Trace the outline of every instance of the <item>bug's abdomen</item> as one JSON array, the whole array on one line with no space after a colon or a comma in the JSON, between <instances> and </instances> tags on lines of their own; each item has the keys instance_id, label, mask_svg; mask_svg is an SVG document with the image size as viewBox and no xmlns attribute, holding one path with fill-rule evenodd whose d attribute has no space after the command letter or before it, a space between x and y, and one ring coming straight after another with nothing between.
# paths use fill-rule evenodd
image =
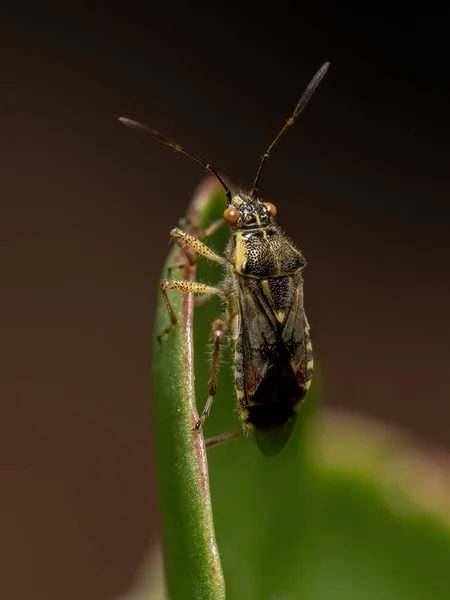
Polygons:
<instances>
[{"instance_id":1,"label":"bug's abdomen","mask_svg":"<svg viewBox=\"0 0 450 600\"><path fill-rule=\"evenodd\" d=\"M307 392L304 386L299 386L294 372L287 356L284 361L281 357L279 362L273 363L270 367L248 406L248 413L246 419L246 423L260 430L280 427L297 414L299 407Z\"/></svg>"}]
</instances>

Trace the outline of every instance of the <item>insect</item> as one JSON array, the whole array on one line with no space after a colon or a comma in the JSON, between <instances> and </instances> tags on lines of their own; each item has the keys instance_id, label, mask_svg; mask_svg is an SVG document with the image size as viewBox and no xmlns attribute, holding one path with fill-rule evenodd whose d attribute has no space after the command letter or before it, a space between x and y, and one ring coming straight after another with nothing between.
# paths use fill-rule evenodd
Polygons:
<instances>
[{"instance_id":1,"label":"insect","mask_svg":"<svg viewBox=\"0 0 450 600\"><path fill-rule=\"evenodd\" d=\"M282 449L290 435L297 415L310 386L313 373L313 359L309 325L304 310L302 272L307 263L304 257L275 222L277 211L274 204L262 200L258 194L258 185L262 170L272 150L282 136L293 124L306 105L328 69L328 61L315 74L298 102L292 115L287 120L262 157L252 187L248 193L231 191L213 167L155 130L130 119L119 118L122 123L150 136L203 165L218 180L225 190L227 204L222 219L209 229L213 230L226 223L231 227L230 237L224 257L218 255L199 239L175 227L169 232L177 244L221 265L225 270L225 276L219 285L211 286L204 283L173 279L163 281L161 291L171 322L163 334L168 334L177 321L166 290L218 295L227 304L224 317L215 320L212 327L213 349L211 365L209 394L203 411L194 428L198 431L209 415L216 391L219 354L225 331L228 335L231 348L238 410L244 434L254 431L259 447L267 454L276 454ZM232 436L232 434L218 437L219 442Z\"/></svg>"}]
</instances>

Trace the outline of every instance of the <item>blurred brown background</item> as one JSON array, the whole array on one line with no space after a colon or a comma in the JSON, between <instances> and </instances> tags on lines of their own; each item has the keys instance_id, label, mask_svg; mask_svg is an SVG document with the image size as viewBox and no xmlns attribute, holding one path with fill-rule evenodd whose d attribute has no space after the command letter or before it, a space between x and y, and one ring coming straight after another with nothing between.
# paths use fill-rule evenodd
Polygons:
<instances>
[{"instance_id":1,"label":"blurred brown background","mask_svg":"<svg viewBox=\"0 0 450 600\"><path fill-rule=\"evenodd\" d=\"M294 7L282 0L269 10L250 2L216 8L149 7L145 2L23 5L3 10L0 26L1 341L0 500L0 599L110 599L125 591L158 532L151 437L152 417L149 360L151 330L159 273L169 247L169 231L182 214L203 173L196 164L118 124L117 116L129 116L154 126L209 161L238 186L250 186L260 157L321 62L331 60L331 69L300 120L275 151L261 180L260 193L278 206L279 221L307 256L306 302L317 357L325 378L326 403L355 409L401 425L425 439L449 449L450 411L448 400L449 318L450 79L445 54L445 15L433 12L398 14L378 3L357 8L323 1Z\"/></svg>"}]
</instances>

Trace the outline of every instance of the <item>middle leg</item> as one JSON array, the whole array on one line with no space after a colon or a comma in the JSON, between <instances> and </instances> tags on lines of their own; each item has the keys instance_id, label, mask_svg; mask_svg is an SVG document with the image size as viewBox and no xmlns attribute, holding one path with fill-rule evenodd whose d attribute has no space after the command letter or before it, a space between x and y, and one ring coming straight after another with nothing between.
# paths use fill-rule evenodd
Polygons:
<instances>
[{"instance_id":1,"label":"middle leg","mask_svg":"<svg viewBox=\"0 0 450 600\"><path fill-rule=\"evenodd\" d=\"M220 349L223 337L224 322L220 319L214 321L212 328L212 335L214 343L213 354L211 363L211 367L209 389L209 394L203 411L193 430L198 430L209 415L216 391L217 387L217 382L218 366Z\"/></svg>"},{"instance_id":2,"label":"middle leg","mask_svg":"<svg viewBox=\"0 0 450 600\"><path fill-rule=\"evenodd\" d=\"M193 282L185 280L166 280L162 282L160 289L162 295L170 318L170 323L161 334L158 335L158 341L161 341L164 336L169 333L177 322L177 318L166 291L170 289L185 293L189 292L203 294L214 294L221 295L221 290L217 287L211 286L198 282Z\"/></svg>"}]
</instances>

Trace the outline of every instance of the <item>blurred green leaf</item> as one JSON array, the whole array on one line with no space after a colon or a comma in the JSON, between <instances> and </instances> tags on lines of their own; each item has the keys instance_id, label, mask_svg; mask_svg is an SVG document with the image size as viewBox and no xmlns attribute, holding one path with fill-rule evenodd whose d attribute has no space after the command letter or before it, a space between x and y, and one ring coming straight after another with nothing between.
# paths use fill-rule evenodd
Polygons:
<instances>
[{"instance_id":1,"label":"blurred green leaf","mask_svg":"<svg viewBox=\"0 0 450 600\"><path fill-rule=\"evenodd\" d=\"M402 436L364 420L337 415L326 417L317 402L317 374L291 439L283 453L271 459L263 456L252 438L239 438L208 451L209 472L217 542L225 577L228 600L442 600L450 598L450 486L448 465L431 460ZM190 513L190 495L194 492L180 474L180 452L192 452L186 429L183 444L174 451L159 453L160 471L173 471L173 464L178 463L177 471L170 475L171 485L162 486L162 504L165 512L164 525L176 523L175 531L186 531L197 522ZM216 297L196 308L194 320L195 389L200 411L207 397L211 322L224 311ZM166 380L157 373L158 446L173 443L172 432L176 433L176 426L168 421L178 416L173 411L182 411L187 391L181 383L175 384L167 374L180 358L173 349L165 355ZM239 429L229 355L225 349L214 406L203 430L207 437ZM205 226L222 214L225 204L222 192L211 189L212 201L203 205L200 226ZM196 280L214 283L222 277L221 269L200 258ZM184 559L189 564L193 561L184 545L175 552L166 553L166 560L181 567ZM217 251L222 252L229 233L223 227L207 243ZM168 323L161 302L158 309L158 326ZM308 313L308 275L305 271L306 309ZM185 597L208 598L201 594Z\"/></svg>"}]
</instances>

